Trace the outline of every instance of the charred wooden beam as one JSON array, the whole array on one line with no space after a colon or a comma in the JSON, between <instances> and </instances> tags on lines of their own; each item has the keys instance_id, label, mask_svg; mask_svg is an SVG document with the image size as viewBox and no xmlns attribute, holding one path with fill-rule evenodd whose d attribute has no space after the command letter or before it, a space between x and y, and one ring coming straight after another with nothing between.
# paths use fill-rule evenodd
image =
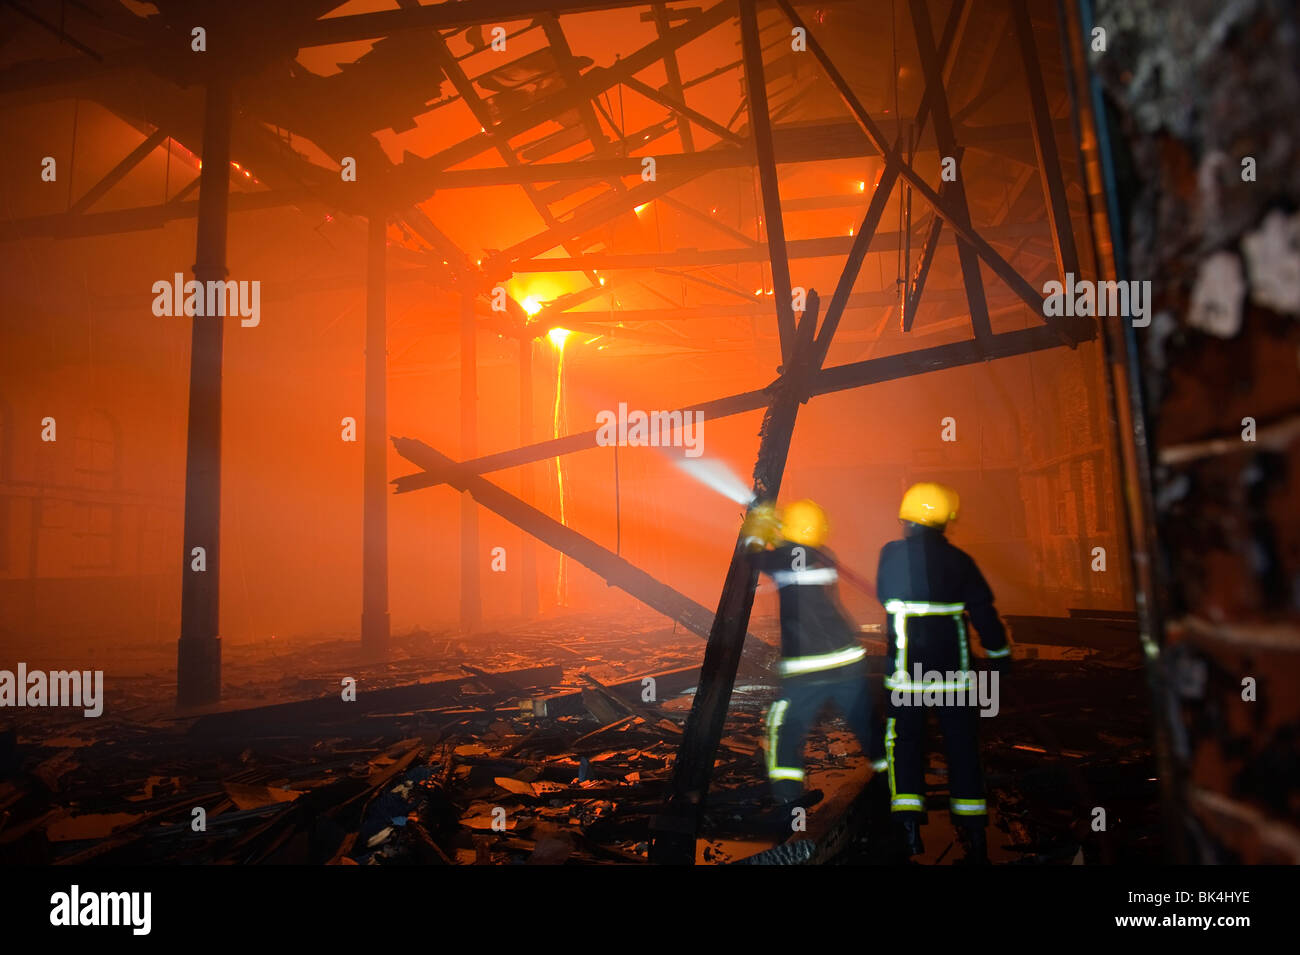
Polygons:
<instances>
[{"instance_id":1,"label":"charred wooden beam","mask_svg":"<svg viewBox=\"0 0 1300 955\"><path fill-rule=\"evenodd\" d=\"M457 703L461 698L460 689L471 679L463 676L452 679L367 690L363 680L355 701L341 707L338 692L323 697L202 715L187 731L191 737L257 738L315 731L323 724L334 725L366 720L374 715L439 707ZM545 665L483 675L484 684L496 692L493 682L506 678L526 691L536 689L546 690L560 684L563 678L562 668L557 665ZM503 702L513 702L509 693L496 698Z\"/></svg>"}]
</instances>

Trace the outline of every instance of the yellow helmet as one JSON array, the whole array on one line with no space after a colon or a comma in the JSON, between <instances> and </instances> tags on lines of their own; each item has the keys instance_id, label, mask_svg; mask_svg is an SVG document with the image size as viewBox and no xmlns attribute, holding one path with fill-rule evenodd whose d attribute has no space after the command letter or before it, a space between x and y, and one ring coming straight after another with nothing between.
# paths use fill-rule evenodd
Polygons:
<instances>
[{"instance_id":1,"label":"yellow helmet","mask_svg":"<svg viewBox=\"0 0 1300 955\"><path fill-rule=\"evenodd\" d=\"M956 518L958 513L959 499L958 494L952 489L939 483L923 482L912 485L905 493L899 510L899 519L930 527L940 528Z\"/></svg>"},{"instance_id":2,"label":"yellow helmet","mask_svg":"<svg viewBox=\"0 0 1300 955\"><path fill-rule=\"evenodd\" d=\"M780 514L782 538L790 542L807 546L818 547L825 542L828 532L828 523L824 510L812 500L802 499L785 505Z\"/></svg>"}]
</instances>

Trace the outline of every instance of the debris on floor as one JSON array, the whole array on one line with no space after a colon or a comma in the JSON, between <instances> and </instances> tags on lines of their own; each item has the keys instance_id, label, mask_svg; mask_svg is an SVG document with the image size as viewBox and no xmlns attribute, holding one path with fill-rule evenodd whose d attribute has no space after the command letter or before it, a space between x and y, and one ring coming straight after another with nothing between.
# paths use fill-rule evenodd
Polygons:
<instances>
[{"instance_id":1,"label":"debris on floor","mask_svg":"<svg viewBox=\"0 0 1300 955\"><path fill-rule=\"evenodd\" d=\"M693 634L665 629L661 623L592 617L569 618L519 632L476 636L409 634L396 660L376 665L345 657L334 644L280 647L274 659L231 657L230 672L242 689L240 703L180 718L165 705L173 687L158 679L122 680L99 721L71 720L55 711L28 714L8 740L0 777L0 862L153 864L162 863L433 864L633 864L647 861L650 818L661 808L692 697L702 643ZM1087 807L1110 800L1124 826L1134 826L1131 810L1154 801L1139 672L1104 658L1028 660L1018 668L1001 716L986 728L985 753L994 823L1004 838L989 840L994 861L1104 861L1120 850L1089 831ZM733 695L696 852L699 864L892 861L887 816L855 739L837 715L828 712L807 742L810 801L802 828L774 816L764 771L764 715L777 690L771 672L742 672ZM1104 713L1088 688L1104 678L1114 686ZM343 702L337 688L346 675L358 680L356 702ZM930 826L935 857L948 841ZM937 767L942 749L937 737L930 744ZM931 789L942 792L944 777L935 771Z\"/></svg>"}]
</instances>

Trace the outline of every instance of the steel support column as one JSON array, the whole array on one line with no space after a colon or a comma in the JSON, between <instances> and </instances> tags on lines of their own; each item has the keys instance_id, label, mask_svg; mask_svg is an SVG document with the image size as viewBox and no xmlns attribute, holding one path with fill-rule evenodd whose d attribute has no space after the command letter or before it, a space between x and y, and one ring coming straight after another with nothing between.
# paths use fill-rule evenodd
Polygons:
<instances>
[{"instance_id":1,"label":"steel support column","mask_svg":"<svg viewBox=\"0 0 1300 955\"><path fill-rule=\"evenodd\" d=\"M187 441L180 638L178 644L177 703L183 707L217 703L221 695L220 590L220 542L223 316L193 316ZM194 275L197 282L225 281L232 109L232 89L219 79L206 88L201 181Z\"/></svg>"},{"instance_id":2,"label":"steel support column","mask_svg":"<svg viewBox=\"0 0 1300 955\"><path fill-rule=\"evenodd\" d=\"M369 219L367 243L367 281L365 342L363 508L363 598L361 627L362 645L369 652L380 654L386 651L390 628L388 601L388 574L386 442L386 263L387 229L383 213L373 213Z\"/></svg>"},{"instance_id":3,"label":"steel support column","mask_svg":"<svg viewBox=\"0 0 1300 955\"><path fill-rule=\"evenodd\" d=\"M759 572L750 558L738 529L731 559L711 629L694 698L674 764L668 797L661 814L652 818L650 860L657 864L693 864L699 820L705 801L744 644ZM816 292L811 290L782 378L775 385L774 397L764 417L758 454L753 474L753 493L755 500L777 501L799 407L807 396L806 387L820 357L814 337L820 308Z\"/></svg>"},{"instance_id":4,"label":"steel support column","mask_svg":"<svg viewBox=\"0 0 1300 955\"><path fill-rule=\"evenodd\" d=\"M477 453L477 358L474 301L472 293L466 291L461 293L460 326L461 355L460 359L461 453L463 457L471 457ZM481 610L478 517L477 507L471 495L467 492L461 495L461 566L460 623L462 631L468 633L477 630L481 622Z\"/></svg>"},{"instance_id":5,"label":"steel support column","mask_svg":"<svg viewBox=\"0 0 1300 955\"><path fill-rule=\"evenodd\" d=\"M519 341L519 418L521 446L528 446L534 439L533 373L532 369L533 339L527 338ZM535 617L539 611L539 600L537 574L536 549L533 536L524 529L522 540L520 565L521 575L521 613L528 618ZM523 501L531 506L536 500L536 477L534 464L530 462L523 464L520 481L520 495Z\"/></svg>"}]
</instances>

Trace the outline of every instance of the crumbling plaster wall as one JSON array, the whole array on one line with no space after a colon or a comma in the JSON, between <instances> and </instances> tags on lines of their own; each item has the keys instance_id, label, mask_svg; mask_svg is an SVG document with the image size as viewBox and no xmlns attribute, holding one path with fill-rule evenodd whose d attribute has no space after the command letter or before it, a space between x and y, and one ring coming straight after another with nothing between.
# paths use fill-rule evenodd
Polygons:
<instances>
[{"instance_id":1,"label":"crumbling plaster wall","mask_svg":"<svg viewBox=\"0 0 1300 955\"><path fill-rule=\"evenodd\" d=\"M1154 515L1157 532L1158 604L1166 626L1160 665L1170 688L1164 704L1173 726L1170 743L1181 827L1174 853L1191 861L1300 862L1300 463L1300 30L1296 5L1286 0L1095 0L1095 25L1105 30L1106 49L1088 54L1110 104L1128 279L1152 280L1155 308L1150 326L1133 330L1152 443Z\"/></svg>"}]
</instances>

